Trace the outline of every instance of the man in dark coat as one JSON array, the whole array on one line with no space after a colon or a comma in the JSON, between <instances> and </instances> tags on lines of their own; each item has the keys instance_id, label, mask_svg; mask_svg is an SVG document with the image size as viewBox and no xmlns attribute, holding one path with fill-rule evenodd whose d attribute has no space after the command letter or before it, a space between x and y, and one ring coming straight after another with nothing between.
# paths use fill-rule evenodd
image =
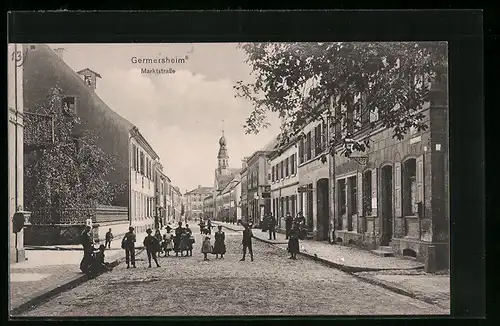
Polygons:
<instances>
[{"instance_id":1,"label":"man in dark coat","mask_svg":"<svg viewBox=\"0 0 500 326\"><path fill-rule=\"evenodd\" d=\"M94 241L91 232L91 227L87 225L84 229L80 237L80 243L82 244L83 248L83 256L82 260L80 264L80 268L82 272L87 273L92 262L93 258L92 256L94 248L93 245Z\"/></svg>"},{"instance_id":2,"label":"man in dark coat","mask_svg":"<svg viewBox=\"0 0 500 326\"><path fill-rule=\"evenodd\" d=\"M290 213L287 213L285 221L286 238L288 241L290 234L290 232L292 228L293 224L293 218Z\"/></svg>"},{"instance_id":3,"label":"man in dark coat","mask_svg":"<svg viewBox=\"0 0 500 326\"><path fill-rule=\"evenodd\" d=\"M207 224L208 234L210 234L211 236L212 223L210 219L207 220Z\"/></svg>"},{"instance_id":4,"label":"man in dark coat","mask_svg":"<svg viewBox=\"0 0 500 326\"><path fill-rule=\"evenodd\" d=\"M243 258L239 261L245 261L245 258L247 250L247 248L251 257L251 261L254 261L253 255L252 244L252 237L253 235L249 224L245 224L245 228L243 232L242 244L243 246Z\"/></svg>"},{"instance_id":5,"label":"man in dark coat","mask_svg":"<svg viewBox=\"0 0 500 326\"><path fill-rule=\"evenodd\" d=\"M135 248L136 236L134 232L134 228L133 227L129 227L129 231L127 232L122 240L122 248L125 249L126 256L126 260L127 268L130 268L130 263L132 264L133 268L136 268L135 259Z\"/></svg>"},{"instance_id":6,"label":"man in dark coat","mask_svg":"<svg viewBox=\"0 0 500 326\"><path fill-rule=\"evenodd\" d=\"M105 237L105 248L110 248L111 242L112 241L114 237L112 233L112 229L110 227L109 230L106 234Z\"/></svg>"},{"instance_id":7,"label":"man in dark coat","mask_svg":"<svg viewBox=\"0 0 500 326\"><path fill-rule=\"evenodd\" d=\"M276 239L276 220L274 216L272 215L270 215L268 219L269 238L269 240L272 240L272 237L275 241Z\"/></svg>"}]
</instances>

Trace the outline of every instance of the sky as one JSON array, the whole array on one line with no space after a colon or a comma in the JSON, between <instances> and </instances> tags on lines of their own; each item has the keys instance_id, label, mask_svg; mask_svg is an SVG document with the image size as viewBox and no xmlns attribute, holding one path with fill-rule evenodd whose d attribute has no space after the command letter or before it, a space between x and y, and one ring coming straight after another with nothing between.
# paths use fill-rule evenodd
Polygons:
<instances>
[{"instance_id":1,"label":"sky","mask_svg":"<svg viewBox=\"0 0 500 326\"><path fill-rule=\"evenodd\" d=\"M176 186L183 192L191 190L199 186L213 186L214 171L217 167L218 142L223 128L227 143L230 167L236 168L241 167L241 160L267 144L279 133L279 119L273 115L269 116L270 127L261 131L258 135L245 135L243 125L253 107L246 100L234 97L235 92L233 87L238 80L252 82L251 67L245 63L246 55L235 43L212 43L178 44L49 44L53 48L64 48L63 55L64 60L73 70L77 71L88 68L100 74L102 78L97 80L96 93L109 107L138 127L141 132L159 156L165 172ZM184 63L135 63L136 59L179 58L187 58ZM166 74L155 74L141 73L141 68L173 69L176 73Z\"/></svg>"}]
</instances>

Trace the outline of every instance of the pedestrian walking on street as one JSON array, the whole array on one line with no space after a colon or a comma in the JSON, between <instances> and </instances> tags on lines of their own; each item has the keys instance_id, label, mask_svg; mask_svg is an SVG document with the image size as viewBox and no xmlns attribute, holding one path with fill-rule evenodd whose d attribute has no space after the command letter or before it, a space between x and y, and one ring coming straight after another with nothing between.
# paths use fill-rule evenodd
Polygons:
<instances>
[{"instance_id":1,"label":"pedestrian walking on street","mask_svg":"<svg viewBox=\"0 0 500 326\"><path fill-rule=\"evenodd\" d=\"M105 248L106 246L109 250L110 249L111 243L114 238L113 233L112 235L112 230L110 227L109 230L106 234L105 237Z\"/></svg>"},{"instance_id":2,"label":"pedestrian walking on street","mask_svg":"<svg viewBox=\"0 0 500 326\"><path fill-rule=\"evenodd\" d=\"M178 222L178 226L175 230L174 245L174 250L176 254L176 258L177 257L180 251L180 247L182 236L184 232L183 224L182 222Z\"/></svg>"},{"instance_id":3,"label":"pedestrian walking on street","mask_svg":"<svg viewBox=\"0 0 500 326\"><path fill-rule=\"evenodd\" d=\"M297 259L296 256L298 252L299 254L299 226L295 222L290 232L290 237L288 243L288 251L291 255L289 259Z\"/></svg>"},{"instance_id":4,"label":"pedestrian walking on street","mask_svg":"<svg viewBox=\"0 0 500 326\"><path fill-rule=\"evenodd\" d=\"M268 219L269 236L269 240L272 240L272 237L275 241L276 239L276 220L274 216L272 214Z\"/></svg>"},{"instance_id":5,"label":"pedestrian walking on street","mask_svg":"<svg viewBox=\"0 0 500 326\"><path fill-rule=\"evenodd\" d=\"M204 257L204 261L208 261L209 260L207 256L213 252L213 248L210 241L210 237L208 236L206 236L202 244L201 252L203 253Z\"/></svg>"},{"instance_id":6,"label":"pedestrian walking on street","mask_svg":"<svg viewBox=\"0 0 500 326\"><path fill-rule=\"evenodd\" d=\"M210 219L209 220L208 218L207 223L208 234L211 235L212 223Z\"/></svg>"},{"instance_id":7,"label":"pedestrian walking on street","mask_svg":"<svg viewBox=\"0 0 500 326\"><path fill-rule=\"evenodd\" d=\"M148 264L149 262L148 268L151 268L151 258L153 258L154 262L155 262L157 267L161 267L160 266L157 259L157 252L159 252L160 248L160 244L158 241L157 237L153 236L152 235L152 231L149 227L146 231L147 235L148 234L145 238L143 242L144 246L146 249L148 260Z\"/></svg>"},{"instance_id":8,"label":"pedestrian walking on street","mask_svg":"<svg viewBox=\"0 0 500 326\"><path fill-rule=\"evenodd\" d=\"M80 236L80 243L82 244L83 248L83 257L80 264L80 268L83 273L88 273L90 267L92 263L94 247L93 246L94 241L91 232L91 226L87 225Z\"/></svg>"},{"instance_id":9,"label":"pedestrian walking on street","mask_svg":"<svg viewBox=\"0 0 500 326\"><path fill-rule=\"evenodd\" d=\"M130 263L132 264L133 268L136 268L135 259L135 248L136 236L134 232L134 228L133 227L129 227L129 232L127 232L122 240L122 246L121 244L122 249L125 249L126 256L126 260L127 268L130 268Z\"/></svg>"},{"instance_id":10,"label":"pedestrian walking on street","mask_svg":"<svg viewBox=\"0 0 500 326\"><path fill-rule=\"evenodd\" d=\"M251 261L254 261L253 255L252 244L252 237L253 235L251 229L251 225L249 224L245 224L245 228L243 232L242 244L243 246L243 256L241 260L239 261L245 261L246 253L248 248L249 253L251 257Z\"/></svg>"},{"instance_id":11,"label":"pedestrian walking on street","mask_svg":"<svg viewBox=\"0 0 500 326\"><path fill-rule=\"evenodd\" d=\"M205 225L204 221L200 219L200 223L198 224L200 228L200 234L203 234L205 226Z\"/></svg>"},{"instance_id":12,"label":"pedestrian walking on street","mask_svg":"<svg viewBox=\"0 0 500 326\"><path fill-rule=\"evenodd\" d=\"M293 224L293 218L290 213L287 213L285 221L286 237L287 241L289 239L291 228L292 230Z\"/></svg>"},{"instance_id":13,"label":"pedestrian walking on street","mask_svg":"<svg viewBox=\"0 0 500 326\"><path fill-rule=\"evenodd\" d=\"M220 225L219 224L218 229L218 230L215 234L214 252L213 252L216 256L216 260L218 257L218 255L220 255L222 260L225 257L223 257L226 252L225 239L225 234L222 230L222 226Z\"/></svg>"}]
</instances>

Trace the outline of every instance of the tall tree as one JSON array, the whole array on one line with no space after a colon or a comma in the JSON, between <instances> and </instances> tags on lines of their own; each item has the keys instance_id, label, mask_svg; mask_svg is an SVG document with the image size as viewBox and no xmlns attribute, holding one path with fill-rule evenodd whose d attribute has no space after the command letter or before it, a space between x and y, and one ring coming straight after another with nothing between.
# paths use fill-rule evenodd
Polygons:
<instances>
[{"instance_id":1,"label":"tall tree","mask_svg":"<svg viewBox=\"0 0 500 326\"><path fill-rule=\"evenodd\" d=\"M114 169L115 165L118 161L115 156L105 153L96 145L98 138L96 134L88 130L83 131L76 136L75 131L81 123L77 115L66 105L62 91L58 88L53 88L45 101L36 112L52 116L54 129L54 143L36 151L34 159L25 166L25 195L28 209L34 210L44 207L70 208L87 207L99 204L110 204L117 194L125 189L125 184L113 184L106 180L107 174ZM48 131L30 130L32 133L40 135ZM31 128L43 128L43 125L32 125Z\"/></svg>"},{"instance_id":2,"label":"tall tree","mask_svg":"<svg viewBox=\"0 0 500 326\"><path fill-rule=\"evenodd\" d=\"M261 129L269 126L267 118L269 112L276 112L283 121L279 138L279 145L283 145L295 139L304 137L302 130L308 124L315 121L323 121L338 132L330 133L328 149L320 158L325 163L327 154L336 155L336 146L343 155L350 156L353 151L365 151L369 144L369 138L353 139L359 129L381 127L392 129L394 138L402 139L411 127L419 130L426 129L427 125L423 121L424 116L420 111L426 104L430 83L446 79L447 61L447 50L446 43L432 42L355 42L349 43L337 42L335 43L243 43L238 46L247 53L247 63L251 65L256 82L250 83L238 82L235 86L236 96L249 100L253 105L253 110L245 122L246 133L258 133ZM377 119L368 119L373 115Z\"/></svg>"}]
</instances>

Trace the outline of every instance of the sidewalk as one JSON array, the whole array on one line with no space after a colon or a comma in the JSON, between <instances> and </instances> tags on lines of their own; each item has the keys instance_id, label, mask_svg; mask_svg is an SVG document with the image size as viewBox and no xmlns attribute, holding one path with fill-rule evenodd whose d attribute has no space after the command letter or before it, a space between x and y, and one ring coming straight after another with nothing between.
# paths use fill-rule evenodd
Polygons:
<instances>
[{"instance_id":1,"label":"sidewalk","mask_svg":"<svg viewBox=\"0 0 500 326\"><path fill-rule=\"evenodd\" d=\"M318 260L347 272L358 272L387 270L422 269L424 264L413 260L397 258L398 257L382 257L375 255L368 251L353 247L334 245L313 240L300 240L301 254ZM284 234L276 233L276 240L269 240L269 232L263 232L259 229L252 229L254 237L264 242L269 243L286 250L288 242ZM243 231L242 225L235 225L227 223L214 222L236 231Z\"/></svg>"},{"instance_id":2,"label":"sidewalk","mask_svg":"<svg viewBox=\"0 0 500 326\"><path fill-rule=\"evenodd\" d=\"M84 282L89 278L80 271L79 267L82 257L82 246L58 246L66 249L55 249L57 246L48 246L35 249L26 250L26 261L10 265L10 272L9 276L10 286L10 307L11 315L19 314L19 312L39 303L54 295L76 286ZM110 248L105 251L106 257L106 261L112 263L118 263L125 256L124 251L121 247L121 241L122 237L116 237L112 243ZM145 234L139 234L137 237L137 248L140 252Z\"/></svg>"},{"instance_id":3,"label":"sidewalk","mask_svg":"<svg viewBox=\"0 0 500 326\"><path fill-rule=\"evenodd\" d=\"M300 254L346 272L361 280L383 287L395 292L446 308L450 309L450 290L449 275L428 274L423 271L424 264L413 260L395 257L382 257L375 255L368 251L353 247L334 245L312 240L300 240ZM288 243L284 234L276 233L276 240L269 240L269 232L263 232L259 229L252 229L253 234L256 239L286 250ZM213 222L233 231L242 231L244 226L227 223Z\"/></svg>"}]
</instances>

